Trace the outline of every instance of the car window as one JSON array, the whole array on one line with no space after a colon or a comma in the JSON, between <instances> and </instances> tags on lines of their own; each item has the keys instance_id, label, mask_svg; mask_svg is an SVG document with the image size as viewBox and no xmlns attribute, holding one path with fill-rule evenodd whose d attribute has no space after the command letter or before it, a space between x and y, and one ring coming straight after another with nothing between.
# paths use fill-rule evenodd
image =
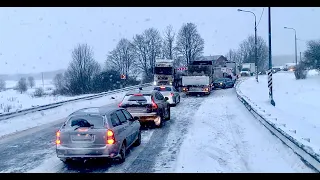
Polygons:
<instances>
[{"instance_id":1,"label":"car window","mask_svg":"<svg viewBox=\"0 0 320 180\"><path fill-rule=\"evenodd\" d=\"M122 102L123 106L125 104L142 104L140 103L145 104L150 104L151 102L151 96L149 95L129 95L125 96Z\"/></svg>"},{"instance_id":2,"label":"car window","mask_svg":"<svg viewBox=\"0 0 320 180\"><path fill-rule=\"evenodd\" d=\"M118 117L114 112L112 115L111 113L111 120L112 126L116 127L117 126L121 124L121 123Z\"/></svg>"},{"instance_id":3,"label":"car window","mask_svg":"<svg viewBox=\"0 0 320 180\"><path fill-rule=\"evenodd\" d=\"M161 93L157 92L156 95L157 93L158 97L157 99L162 100L164 100L164 97Z\"/></svg>"},{"instance_id":4,"label":"car window","mask_svg":"<svg viewBox=\"0 0 320 180\"><path fill-rule=\"evenodd\" d=\"M91 115L89 116L86 115L82 116L75 116L70 118L68 124L72 127L76 126L83 127L91 127L92 124L94 128L100 128L104 127L104 120L102 116L98 115Z\"/></svg>"},{"instance_id":5,"label":"car window","mask_svg":"<svg viewBox=\"0 0 320 180\"><path fill-rule=\"evenodd\" d=\"M118 110L117 112L116 110L116 115L117 115L121 123L123 123L127 122L127 120L125 116L122 112L123 111Z\"/></svg>"},{"instance_id":6,"label":"car window","mask_svg":"<svg viewBox=\"0 0 320 180\"><path fill-rule=\"evenodd\" d=\"M127 120L132 119L132 115L127 111L126 110L122 110L122 111L124 114Z\"/></svg>"},{"instance_id":7,"label":"car window","mask_svg":"<svg viewBox=\"0 0 320 180\"><path fill-rule=\"evenodd\" d=\"M171 87L154 87L154 90L161 91L171 91L172 90Z\"/></svg>"}]
</instances>

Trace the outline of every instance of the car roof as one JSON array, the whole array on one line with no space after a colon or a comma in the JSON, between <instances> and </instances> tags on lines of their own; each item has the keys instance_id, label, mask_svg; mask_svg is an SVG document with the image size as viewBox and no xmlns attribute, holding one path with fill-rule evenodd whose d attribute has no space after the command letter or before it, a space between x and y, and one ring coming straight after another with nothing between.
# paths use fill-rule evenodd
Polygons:
<instances>
[{"instance_id":1,"label":"car roof","mask_svg":"<svg viewBox=\"0 0 320 180\"><path fill-rule=\"evenodd\" d=\"M70 114L69 116L86 115L99 115L101 116L110 114L115 111L119 109L123 109L124 108L112 107L107 107L109 108L103 107L90 107L86 108L80 109Z\"/></svg>"},{"instance_id":2,"label":"car roof","mask_svg":"<svg viewBox=\"0 0 320 180\"><path fill-rule=\"evenodd\" d=\"M133 90L126 93L126 95L140 94L149 95L153 94L153 93L157 91L155 90Z\"/></svg>"},{"instance_id":3,"label":"car roof","mask_svg":"<svg viewBox=\"0 0 320 180\"><path fill-rule=\"evenodd\" d=\"M153 86L156 87L168 87L173 88L173 86L171 85L159 85L157 86Z\"/></svg>"}]
</instances>

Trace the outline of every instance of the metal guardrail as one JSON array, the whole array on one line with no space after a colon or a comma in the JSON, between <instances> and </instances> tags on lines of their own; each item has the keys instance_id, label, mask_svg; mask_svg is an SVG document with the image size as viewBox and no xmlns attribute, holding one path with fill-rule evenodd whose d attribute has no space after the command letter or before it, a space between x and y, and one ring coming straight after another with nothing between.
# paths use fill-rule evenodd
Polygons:
<instances>
[{"instance_id":1,"label":"metal guardrail","mask_svg":"<svg viewBox=\"0 0 320 180\"><path fill-rule=\"evenodd\" d=\"M297 140L278 127L273 123L267 120L263 115L259 114L257 110L249 103L238 88L239 88L239 86L245 79L238 81L235 86L236 88L237 97L253 115L253 116L261 122L271 133L277 137L285 144L292 149L295 153L301 157L304 162L313 167L316 171L320 172L320 155L310 151L309 149Z\"/></svg>"},{"instance_id":2,"label":"metal guardrail","mask_svg":"<svg viewBox=\"0 0 320 180\"><path fill-rule=\"evenodd\" d=\"M0 114L0 121L15 117L31 113L44 110L50 109L64 105L68 103L81 101L85 100L89 100L99 98L104 96L126 91L135 89L139 87L146 87L151 86L151 83L147 83L145 84L137 85L123 88L110 91L106 92L98 93L99 94L90 95L83 97L58 102L49 104L26 109L20 110L13 112L2 114Z\"/></svg>"}]
</instances>

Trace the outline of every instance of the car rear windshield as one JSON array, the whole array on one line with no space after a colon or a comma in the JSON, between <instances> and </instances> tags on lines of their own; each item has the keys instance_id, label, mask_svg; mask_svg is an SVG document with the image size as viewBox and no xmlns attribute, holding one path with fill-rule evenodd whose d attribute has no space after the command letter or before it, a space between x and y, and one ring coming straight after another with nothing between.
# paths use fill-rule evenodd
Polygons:
<instances>
[{"instance_id":1,"label":"car rear windshield","mask_svg":"<svg viewBox=\"0 0 320 180\"><path fill-rule=\"evenodd\" d=\"M154 90L161 91L170 91L173 90L169 87L155 87Z\"/></svg>"},{"instance_id":2,"label":"car rear windshield","mask_svg":"<svg viewBox=\"0 0 320 180\"><path fill-rule=\"evenodd\" d=\"M213 82L217 83L220 82L224 82L226 80L222 78L220 79L218 79Z\"/></svg>"},{"instance_id":3,"label":"car rear windshield","mask_svg":"<svg viewBox=\"0 0 320 180\"><path fill-rule=\"evenodd\" d=\"M69 126L72 127L91 127L93 124L93 128L103 128L104 126L104 121L103 117L96 115L87 115L83 116L75 116L70 118L68 122Z\"/></svg>"},{"instance_id":4,"label":"car rear windshield","mask_svg":"<svg viewBox=\"0 0 320 180\"><path fill-rule=\"evenodd\" d=\"M146 95L136 94L134 95L126 95L123 100L122 103L125 104L147 104L151 103L151 95Z\"/></svg>"}]
</instances>

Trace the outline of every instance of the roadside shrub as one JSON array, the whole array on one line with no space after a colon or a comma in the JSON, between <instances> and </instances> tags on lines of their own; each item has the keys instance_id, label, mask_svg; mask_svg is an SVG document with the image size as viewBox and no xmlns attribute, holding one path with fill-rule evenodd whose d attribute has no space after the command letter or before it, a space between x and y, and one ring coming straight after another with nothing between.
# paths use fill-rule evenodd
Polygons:
<instances>
[{"instance_id":1,"label":"roadside shrub","mask_svg":"<svg viewBox=\"0 0 320 180\"><path fill-rule=\"evenodd\" d=\"M296 66L295 70L294 75L295 73L295 77L298 81L298 79L306 79L307 75L307 72L306 67L304 63L300 63Z\"/></svg>"},{"instance_id":2,"label":"roadside shrub","mask_svg":"<svg viewBox=\"0 0 320 180\"><path fill-rule=\"evenodd\" d=\"M44 91L43 88L39 87L41 88L37 88L34 93L34 97L42 97L44 95Z\"/></svg>"}]
</instances>

